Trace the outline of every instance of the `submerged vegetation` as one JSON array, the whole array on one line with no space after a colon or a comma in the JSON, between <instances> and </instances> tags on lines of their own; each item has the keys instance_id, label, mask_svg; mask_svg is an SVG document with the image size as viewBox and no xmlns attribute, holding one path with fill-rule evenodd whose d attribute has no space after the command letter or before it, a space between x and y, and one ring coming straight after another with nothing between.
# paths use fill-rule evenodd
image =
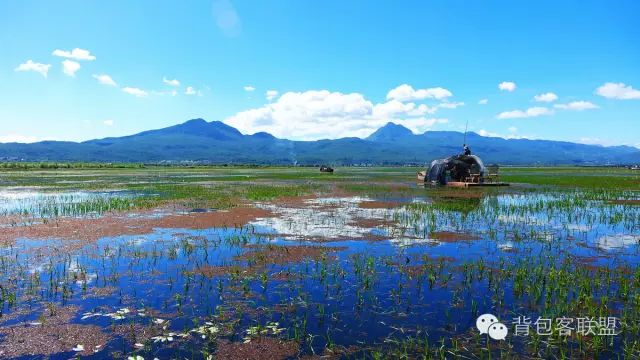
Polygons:
<instances>
[{"instance_id":1,"label":"submerged vegetation","mask_svg":"<svg viewBox=\"0 0 640 360\"><path fill-rule=\"evenodd\" d=\"M177 358L211 359L215 358L280 359L311 358L431 358L590 358L637 359L640 352L640 173L627 170L604 168L505 168L501 177L515 185L498 189L421 188L414 185L415 168L345 168L328 175L309 168L195 167L197 168L71 168L0 170L0 358L71 357L152 359ZM500 342L478 332L475 319L488 312L510 328L508 336ZM580 333L578 321L591 327ZM569 332L566 319L573 319Z\"/></svg>"}]
</instances>

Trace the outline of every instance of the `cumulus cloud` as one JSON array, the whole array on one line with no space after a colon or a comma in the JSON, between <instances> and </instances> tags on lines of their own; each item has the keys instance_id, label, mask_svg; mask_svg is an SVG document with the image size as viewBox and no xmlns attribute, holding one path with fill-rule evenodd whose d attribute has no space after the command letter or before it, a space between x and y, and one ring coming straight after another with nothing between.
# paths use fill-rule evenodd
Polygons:
<instances>
[{"instance_id":1,"label":"cumulus cloud","mask_svg":"<svg viewBox=\"0 0 640 360\"><path fill-rule=\"evenodd\" d=\"M112 126L114 125L114 121L110 119L108 120L103 121L103 124L106 126Z\"/></svg>"},{"instance_id":2,"label":"cumulus cloud","mask_svg":"<svg viewBox=\"0 0 640 360\"><path fill-rule=\"evenodd\" d=\"M489 104L488 103L488 99L482 99L478 101L478 104L483 105Z\"/></svg>"},{"instance_id":3,"label":"cumulus cloud","mask_svg":"<svg viewBox=\"0 0 640 360\"><path fill-rule=\"evenodd\" d=\"M26 62L21 64L13 70L19 72L29 71L33 71L39 73L46 78L48 74L49 68L52 66L49 64L44 64L35 62L31 60L29 60Z\"/></svg>"},{"instance_id":4,"label":"cumulus cloud","mask_svg":"<svg viewBox=\"0 0 640 360\"><path fill-rule=\"evenodd\" d=\"M427 131L437 124L445 124L449 123L449 120L445 118L428 118L421 117L417 118L411 118L407 119L395 120L393 121L408 128L415 133L423 133Z\"/></svg>"},{"instance_id":5,"label":"cumulus cloud","mask_svg":"<svg viewBox=\"0 0 640 360\"><path fill-rule=\"evenodd\" d=\"M172 86L176 86L174 87L180 86L180 81L176 79L168 79L165 77L163 77L163 83Z\"/></svg>"},{"instance_id":6,"label":"cumulus cloud","mask_svg":"<svg viewBox=\"0 0 640 360\"><path fill-rule=\"evenodd\" d=\"M503 112L497 115L497 119L503 119L524 118L535 117L549 115L553 115L553 110L549 109L545 107L531 107L524 111L522 110L515 110Z\"/></svg>"},{"instance_id":7,"label":"cumulus cloud","mask_svg":"<svg viewBox=\"0 0 640 360\"><path fill-rule=\"evenodd\" d=\"M196 95L197 93L195 89L193 87L189 86L188 86L185 91L185 94L188 95Z\"/></svg>"},{"instance_id":8,"label":"cumulus cloud","mask_svg":"<svg viewBox=\"0 0 640 360\"><path fill-rule=\"evenodd\" d=\"M415 89L411 86L407 84L403 84L389 91L386 97L389 100L408 101L412 101L423 100L428 98L433 99L442 100L454 95L451 92L445 88L439 87L423 89Z\"/></svg>"},{"instance_id":9,"label":"cumulus cloud","mask_svg":"<svg viewBox=\"0 0 640 360\"><path fill-rule=\"evenodd\" d=\"M422 116L428 114L434 114L437 110L438 108L434 106L428 106L424 104L419 104L419 105L412 109L407 112L406 115L413 116Z\"/></svg>"},{"instance_id":10,"label":"cumulus cloud","mask_svg":"<svg viewBox=\"0 0 640 360\"><path fill-rule=\"evenodd\" d=\"M385 103L376 104L373 108L372 112L373 116L382 118L389 117L393 117L399 114L405 114L411 111L415 111L416 107L415 103L404 103L397 100L392 100Z\"/></svg>"},{"instance_id":11,"label":"cumulus cloud","mask_svg":"<svg viewBox=\"0 0 640 360\"><path fill-rule=\"evenodd\" d=\"M250 85L246 85L248 86L244 86L244 90L247 92L253 92L255 89L256 88Z\"/></svg>"},{"instance_id":12,"label":"cumulus cloud","mask_svg":"<svg viewBox=\"0 0 640 360\"><path fill-rule=\"evenodd\" d=\"M514 82L506 81L502 81L498 86L499 89L503 91L513 92L516 88L516 84Z\"/></svg>"},{"instance_id":13,"label":"cumulus cloud","mask_svg":"<svg viewBox=\"0 0 640 360\"><path fill-rule=\"evenodd\" d=\"M631 86L623 83L618 83L608 82L601 86L596 89L596 94L602 96L606 98L624 100L636 99L640 99L640 90L635 89Z\"/></svg>"},{"instance_id":14,"label":"cumulus cloud","mask_svg":"<svg viewBox=\"0 0 640 360\"><path fill-rule=\"evenodd\" d=\"M70 60L64 60L62 63L63 68L63 72L67 75L73 77L75 77L75 73L81 68L80 63Z\"/></svg>"},{"instance_id":15,"label":"cumulus cloud","mask_svg":"<svg viewBox=\"0 0 640 360\"><path fill-rule=\"evenodd\" d=\"M53 51L52 55L71 59L80 61L84 60L88 61L92 61L96 59L96 57L90 54L90 51L77 48L72 49L74 50L68 51L57 49Z\"/></svg>"},{"instance_id":16,"label":"cumulus cloud","mask_svg":"<svg viewBox=\"0 0 640 360\"><path fill-rule=\"evenodd\" d=\"M265 94L266 98L268 101L272 101L278 96L279 92L275 90L267 90Z\"/></svg>"},{"instance_id":17,"label":"cumulus cloud","mask_svg":"<svg viewBox=\"0 0 640 360\"><path fill-rule=\"evenodd\" d=\"M125 87L121 90L124 92L131 95L138 97L144 97L148 96L148 93L145 91L141 89L133 87Z\"/></svg>"},{"instance_id":18,"label":"cumulus cloud","mask_svg":"<svg viewBox=\"0 0 640 360\"><path fill-rule=\"evenodd\" d=\"M553 106L556 108L566 110L571 110L580 111L594 109L600 108L598 106L590 102L586 101L575 101L565 104L557 104Z\"/></svg>"},{"instance_id":19,"label":"cumulus cloud","mask_svg":"<svg viewBox=\"0 0 640 360\"><path fill-rule=\"evenodd\" d=\"M558 97L555 93L551 92L546 92L548 93L545 93L534 96L534 101L539 102L552 102L557 100L559 98Z\"/></svg>"},{"instance_id":20,"label":"cumulus cloud","mask_svg":"<svg viewBox=\"0 0 640 360\"><path fill-rule=\"evenodd\" d=\"M94 74L93 77L94 78L101 84L111 86L117 86L117 84L109 75L105 74Z\"/></svg>"},{"instance_id":21,"label":"cumulus cloud","mask_svg":"<svg viewBox=\"0 0 640 360\"><path fill-rule=\"evenodd\" d=\"M278 137L305 140L315 140L323 138L336 138L348 136L365 137L385 124L390 121L403 125L415 132L423 132L435 125L447 123L448 119L438 118L431 118L420 116L435 111L424 104L404 103L396 99L378 104L374 104L359 93L349 93L331 92L327 90L311 90L303 92L287 92L276 98L274 93L273 101L261 107L240 112L224 121L246 133L265 131Z\"/></svg>"},{"instance_id":22,"label":"cumulus cloud","mask_svg":"<svg viewBox=\"0 0 640 360\"><path fill-rule=\"evenodd\" d=\"M414 103L404 103L398 100L390 100L389 102L377 104L373 107L372 116L376 118L384 118L400 116L421 116L434 113L438 110L436 106L430 107L424 104L417 105Z\"/></svg>"}]
</instances>

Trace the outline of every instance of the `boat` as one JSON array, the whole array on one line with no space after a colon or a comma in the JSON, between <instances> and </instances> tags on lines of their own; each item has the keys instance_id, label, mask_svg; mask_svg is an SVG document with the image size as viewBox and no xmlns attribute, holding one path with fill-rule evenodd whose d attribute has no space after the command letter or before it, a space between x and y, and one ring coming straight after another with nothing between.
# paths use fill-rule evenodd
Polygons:
<instances>
[{"instance_id":1,"label":"boat","mask_svg":"<svg viewBox=\"0 0 640 360\"><path fill-rule=\"evenodd\" d=\"M495 165L485 166L483 162L478 156L469 154L461 154L442 159L433 160L428 169L417 173L417 177L418 183L425 184L458 187L497 186L507 186L510 184L500 181L499 174L499 166Z\"/></svg>"},{"instance_id":2,"label":"boat","mask_svg":"<svg viewBox=\"0 0 640 360\"><path fill-rule=\"evenodd\" d=\"M320 167L320 172L331 173L335 172L334 171L334 169L328 166L324 165L323 165L321 166Z\"/></svg>"}]
</instances>

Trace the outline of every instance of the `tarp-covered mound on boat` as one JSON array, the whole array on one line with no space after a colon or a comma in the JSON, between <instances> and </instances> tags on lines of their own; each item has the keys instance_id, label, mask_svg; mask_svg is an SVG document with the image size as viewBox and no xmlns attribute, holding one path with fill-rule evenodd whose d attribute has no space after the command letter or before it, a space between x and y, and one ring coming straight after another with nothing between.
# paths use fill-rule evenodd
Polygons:
<instances>
[{"instance_id":1,"label":"tarp-covered mound on boat","mask_svg":"<svg viewBox=\"0 0 640 360\"><path fill-rule=\"evenodd\" d=\"M449 179L453 181L463 182L472 175L476 175L481 182L485 178L486 171L485 167L481 159L474 155L456 155L451 157L432 161L425 178L425 182L430 182L445 185Z\"/></svg>"}]
</instances>

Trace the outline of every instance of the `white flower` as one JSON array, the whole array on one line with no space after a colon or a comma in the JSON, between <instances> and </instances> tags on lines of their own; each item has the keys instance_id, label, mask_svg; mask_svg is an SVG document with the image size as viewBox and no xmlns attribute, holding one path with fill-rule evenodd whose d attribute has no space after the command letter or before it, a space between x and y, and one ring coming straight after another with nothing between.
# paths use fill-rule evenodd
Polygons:
<instances>
[{"instance_id":1,"label":"white flower","mask_svg":"<svg viewBox=\"0 0 640 360\"><path fill-rule=\"evenodd\" d=\"M173 340L172 334L167 335L169 336L160 336L152 337L152 340L157 343L158 342L172 342Z\"/></svg>"}]
</instances>

